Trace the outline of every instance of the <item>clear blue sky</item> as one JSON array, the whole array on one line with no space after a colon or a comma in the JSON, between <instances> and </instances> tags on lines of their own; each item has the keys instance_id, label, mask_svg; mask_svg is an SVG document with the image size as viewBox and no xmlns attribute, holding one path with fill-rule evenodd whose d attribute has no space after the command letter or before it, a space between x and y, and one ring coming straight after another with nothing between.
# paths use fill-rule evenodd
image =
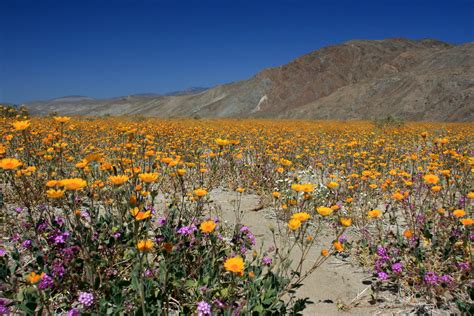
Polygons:
<instances>
[{"instance_id":1,"label":"clear blue sky","mask_svg":"<svg viewBox=\"0 0 474 316\"><path fill-rule=\"evenodd\" d=\"M87 0L0 0L0 101L20 103L25 101L69 95L84 95L100 98L148 92L161 93L196 86L209 86L249 78L263 68L284 64L300 55L330 44L337 44L352 39L381 39L389 37L406 37L411 39L434 38L457 44L474 40L474 0L437 0L317 1L283 0L261 1L218 0L214 1L140 0L91 1Z\"/></svg>"}]
</instances>

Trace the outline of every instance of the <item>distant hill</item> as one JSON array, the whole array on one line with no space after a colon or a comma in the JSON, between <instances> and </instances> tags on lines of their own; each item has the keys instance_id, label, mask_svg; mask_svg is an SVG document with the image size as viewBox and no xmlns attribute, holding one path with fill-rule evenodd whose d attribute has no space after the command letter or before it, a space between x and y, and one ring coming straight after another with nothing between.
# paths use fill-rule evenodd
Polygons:
<instances>
[{"instance_id":1,"label":"distant hill","mask_svg":"<svg viewBox=\"0 0 474 316\"><path fill-rule=\"evenodd\" d=\"M382 40L353 40L340 45L328 46L300 57L285 65L263 70L250 79L209 88L198 88L162 95L145 96L141 95L99 100L82 97L68 97L47 101L33 102L26 104L33 114L46 114L52 112L68 115L132 115L136 114L163 117L237 117L328 119L366 119L383 118L389 115L408 120L467 121L474 120L474 42L455 46L436 40L410 40L397 38Z\"/></svg>"}]
</instances>

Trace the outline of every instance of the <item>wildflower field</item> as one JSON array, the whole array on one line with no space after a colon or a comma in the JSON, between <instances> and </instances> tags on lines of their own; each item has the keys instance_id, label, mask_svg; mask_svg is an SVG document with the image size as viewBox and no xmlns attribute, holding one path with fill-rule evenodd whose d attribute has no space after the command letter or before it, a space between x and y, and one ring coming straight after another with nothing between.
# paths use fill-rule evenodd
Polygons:
<instances>
[{"instance_id":1,"label":"wildflower field","mask_svg":"<svg viewBox=\"0 0 474 316\"><path fill-rule=\"evenodd\" d=\"M308 298L299 296L298 290L311 274L333 257L350 258L374 277L371 292L390 291L399 297L440 307L455 306L460 312L473 313L472 246L473 241L473 147L474 125L470 123L407 123L403 125L376 125L371 122L289 121L265 120L164 120L147 118L31 117L5 111L0 119L1 230L0 251L0 313L83 315L172 315L299 314L311 303ZM248 194L259 195L260 203L252 212L271 214L273 224L266 228L271 238L261 243L246 223L248 212L241 209L240 200ZM224 220L212 197L215 190L224 190L233 196L232 220ZM307 255L317 247L317 257ZM324 231L330 239L319 236Z\"/></svg>"}]
</instances>

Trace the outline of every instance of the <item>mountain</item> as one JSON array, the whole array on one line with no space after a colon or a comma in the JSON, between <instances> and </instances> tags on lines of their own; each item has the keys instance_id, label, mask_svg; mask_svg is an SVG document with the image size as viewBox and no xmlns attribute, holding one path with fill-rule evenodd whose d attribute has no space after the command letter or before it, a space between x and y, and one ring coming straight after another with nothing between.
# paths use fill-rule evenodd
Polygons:
<instances>
[{"instance_id":1,"label":"mountain","mask_svg":"<svg viewBox=\"0 0 474 316\"><path fill-rule=\"evenodd\" d=\"M383 40L353 40L340 45L328 46L297 58L286 65L262 70L250 79L218 86L208 89L148 97L138 95L111 99L80 99L70 100L66 98L26 104L33 114L47 114L51 112L67 115L143 115L173 118L182 117L236 117L326 119L365 119L384 118L390 115L402 119L413 120L460 121L474 121L474 42L460 45L453 45L432 39L412 40L394 38Z\"/></svg>"}]
</instances>

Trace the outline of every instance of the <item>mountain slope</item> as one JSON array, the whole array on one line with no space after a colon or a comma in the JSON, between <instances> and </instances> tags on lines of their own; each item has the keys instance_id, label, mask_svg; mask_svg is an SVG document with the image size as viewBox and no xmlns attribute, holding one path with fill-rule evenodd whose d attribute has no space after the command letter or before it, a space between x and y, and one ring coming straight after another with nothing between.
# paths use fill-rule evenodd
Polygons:
<instances>
[{"instance_id":1,"label":"mountain slope","mask_svg":"<svg viewBox=\"0 0 474 316\"><path fill-rule=\"evenodd\" d=\"M190 93L147 97L138 95L104 100L84 99L67 100L66 98L42 102L34 102L27 105L33 114L46 114L52 112L69 115L144 115L166 117L252 117L275 118L338 119L368 119L384 117L390 115L409 120L472 121L474 117L474 42L456 46L434 40L387 39L378 41L350 41L341 45L329 46L302 56L285 65L263 70L250 79Z\"/></svg>"}]
</instances>

